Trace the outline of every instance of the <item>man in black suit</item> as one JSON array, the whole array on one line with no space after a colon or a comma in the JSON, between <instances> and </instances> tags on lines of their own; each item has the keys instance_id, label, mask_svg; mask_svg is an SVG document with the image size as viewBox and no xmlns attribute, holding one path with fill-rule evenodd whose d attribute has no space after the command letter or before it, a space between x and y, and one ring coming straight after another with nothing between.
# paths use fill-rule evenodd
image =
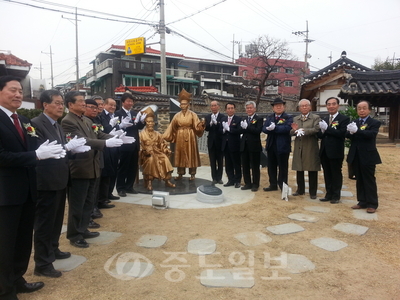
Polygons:
<instances>
[{"instance_id":1,"label":"man in black suit","mask_svg":"<svg viewBox=\"0 0 400 300\"><path fill-rule=\"evenodd\" d=\"M222 121L225 116L219 112L220 107L218 101L212 101L210 104L211 114L206 116L206 125L205 130L208 131L208 135L207 142L209 158L210 162L212 179L214 184L223 184L222 180L223 166L223 153L221 148L222 142Z\"/></svg>"},{"instance_id":2,"label":"man in black suit","mask_svg":"<svg viewBox=\"0 0 400 300\"><path fill-rule=\"evenodd\" d=\"M377 188L375 174L376 164L382 163L376 147L376 139L381 123L377 120L373 119L369 115L371 111L371 104L367 101L360 101L357 106L357 111L359 118L356 122L350 123L347 127L347 131L346 135L351 141L351 146L348 153L347 162L352 164L355 172L357 196L358 204L353 206L352 209L360 209L367 208L367 213L375 213L378 206L378 201Z\"/></svg>"},{"instance_id":3,"label":"man in black suit","mask_svg":"<svg viewBox=\"0 0 400 300\"><path fill-rule=\"evenodd\" d=\"M34 252L35 267L34 274L39 276L56 277L60 277L62 273L54 269L53 262L57 259L65 259L72 255L68 252L62 252L59 248L59 240L61 233L64 215L66 196L66 190L69 179L69 169L67 157L60 159L51 159L39 161L36 168L37 180L37 196L36 213L34 227ZM56 90L48 90L41 93L40 99L43 109L43 113L32 120L32 125L36 128L36 132L39 137L39 142L41 143L47 140L63 144L66 149L75 153L88 151L91 148L83 145L87 142L84 138L78 139L74 139L67 144L65 135L61 127L56 121L63 115L64 109L64 102L61 93Z\"/></svg>"},{"instance_id":4,"label":"man in black suit","mask_svg":"<svg viewBox=\"0 0 400 300\"><path fill-rule=\"evenodd\" d=\"M222 122L222 126L221 130L223 134L222 139L222 143L221 148L224 154L225 160L225 168L228 179L228 182L224 186L226 187L231 186L235 186L235 188L240 188L240 183L242 174L241 171L240 143L240 125L241 119L239 116L235 116L235 104L230 102L225 105L226 115Z\"/></svg>"},{"instance_id":5,"label":"man in black suit","mask_svg":"<svg viewBox=\"0 0 400 300\"><path fill-rule=\"evenodd\" d=\"M291 138L290 134L293 117L285 113L285 103L281 98L276 98L272 104L274 113L268 116L263 127L263 132L267 134L266 146L269 181L269 186L263 189L265 191L273 191L279 188L282 189L283 182L284 183L288 184L288 162L291 149ZM279 174L277 173L279 168Z\"/></svg>"},{"instance_id":6,"label":"man in black suit","mask_svg":"<svg viewBox=\"0 0 400 300\"><path fill-rule=\"evenodd\" d=\"M258 190L260 182L260 157L262 149L260 136L263 125L263 119L256 114L256 103L253 101L248 101L245 105L247 116L247 118L241 122L241 129L242 135L240 145L243 175L245 185L240 189L245 190L251 189L254 192Z\"/></svg>"},{"instance_id":7,"label":"man in black suit","mask_svg":"<svg viewBox=\"0 0 400 300\"><path fill-rule=\"evenodd\" d=\"M136 114L132 109L134 105L134 98L132 94L128 93L125 93L121 96L122 108L114 113L119 117L120 122L119 127L125 130L127 136L134 137L136 141L134 144L124 145L119 149L120 153L116 185L118 195L122 197L126 197L126 193L137 194L137 192L133 187L138 169L138 158L140 147L139 132L137 131L144 128L145 114L141 115L141 113Z\"/></svg>"},{"instance_id":8,"label":"man in black suit","mask_svg":"<svg viewBox=\"0 0 400 300\"><path fill-rule=\"evenodd\" d=\"M23 277L27 269L32 247L33 226L35 213L36 190L36 179L35 168L38 160L65 157L65 152L61 145L44 143L37 148L38 143L36 131L27 118L16 114L17 109L21 106L23 97L22 87L20 83L20 78L12 76L2 76L0 80L0 299L14 300L18 299L16 293L27 293L37 291L44 286L44 282L27 283Z\"/></svg>"},{"instance_id":9,"label":"man in black suit","mask_svg":"<svg viewBox=\"0 0 400 300\"><path fill-rule=\"evenodd\" d=\"M331 97L326 100L326 106L329 114L326 118L319 122L320 130L317 135L321 140L320 150L319 153L324 174L325 186L326 192L325 197L320 199L320 201L330 201L330 203L335 204L340 202L340 196L343 180L342 169L342 165L344 157L344 144L345 136L350 119L346 116L341 114L338 112L339 106L339 99L335 97Z\"/></svg>"}]
</instances>

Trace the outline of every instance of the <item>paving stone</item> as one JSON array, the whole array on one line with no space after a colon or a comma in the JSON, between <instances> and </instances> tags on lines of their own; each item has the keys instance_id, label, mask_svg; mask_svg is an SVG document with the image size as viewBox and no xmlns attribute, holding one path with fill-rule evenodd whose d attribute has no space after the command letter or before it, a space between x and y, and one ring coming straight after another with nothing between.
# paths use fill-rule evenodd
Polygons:
<instances>
[{"instance_id":1,"label":"paving stone","mask_svg":"<svg viewBox=\"0 0 400 300\"><path fill-rule=\"evenodd\" d=\"M216 243L214 240L210 239L194 239L189 241L188 246L188 252L192 254L203 255L212 254L216 249Z\"/></svg>"},{"instance_id":2,"label":"paving stone","mask_svg":"<svg viewBox=\"0 0 400 300\"><path fill-rule=\"evenodd\" d=\"M353 216L358 219L365 220L378 220L378 214L376 213L370 214L365 211L367 210L361 209L357 210L353 210Z\"/></svg>"},{"instance_id":3,"label":"paving stone","mask_svg":"<svg viewBox=\"0 0 400 300\"><path fill-rule=\"evenodd\" d=\"M353 197L354 196L352 192L348 191L343 191L342 189L341 193L341 197Z\"/></svg>"},{"instance_id":4,"label":"paving stone","mask_svg":"<svg viewBox=\"0 0 400 300\"><path fill-rule=\"evenodd\" d=\"M304 231L304 228L301 226L297 224L293 223L287 223L285 224L278 225L274 226L270 226L266 228L266 229L274 234L279 235L294 233L302 231Z\"/></svg>"},{"instance_id":5,"label":"paving stone","mask_svg":"<svg viewBox=\"0 0 400 300\"><path fill-rule=\"evenodd\" d=\"M284 269L290 273L295 274L302 273L315 269L315 265L306 257L302 255L296 254L288 254L287 257L287 267Z\"/></svg>"},{"instance_id":6,"label":"paving stone","mask_svg":"<svg viewBox=\"0 0 400 300\"><path fill-rule=\"evenodd\" d=\"M249 272L239 270L229 269L220 269L212 270L214 269L209 269L201 272L200 279L201 284L207 287L223 287L246 288L250 288L254 286L255 282L254 277Z\"/></svg>"},{"instance_id":7,"label":"paving stone","mask_svg":"<svg viewBox=\"0 0 400 300\"><path fill-rule=\"evenodd\" d=\"M150 235L143 235L136 243L137 246L139 246L147 248L156 248L162 246L167 240L167 236L158 235L154 235L148 234Z\"/></svg>"},{"instance_id":8,"label":"paving stone","mask_svg":"<svg viewBox=\"0 0 400 300\"><path fill-rule=\"evenodd\" d=\"M333 227L333 229L346 233L350 234L359 235L363 235L367 232L369 228L365 226L358 225L349 223L339 223Z\"/></svg>"},{"instance_id":9,"label":"paving stone","mask_svg":"<svg viewBox=\"0 0 400 300\"><path fill-rule=\"evenodd\" d=\"M341 199L341 203L347 204L352 206L353 205L357 204L359 202L355 200L343 199Z\"/></svg>"},{"instance_id":10,"label":"paving stone","mask_svg":"<svg viewBox=\"0 0 400 300\"><path fill-rule=\"evenodd\" d=\"M300 213L296 213L289 215L288 218L294 220L306 222L310 222L313 223L318 221L320 219L318 218L313 216Z\"/></svg>"},{"instance_id":11,"label":"paving stone","mask_svg":"<svg viewBox=\"0 0 400 300\"><path fill-rule=\"evenodd\" d=\"M310 241L311 243L312 244L318 247L328 251L337 251L343 248L348 246L348 244L342 241L335 239L327 237L323 237L315 239L314 239Z\"/></svg>"},{"instance_id":12,"label":"paving stone","mask_svg":"<svg viewBox=\"0 0 400 300\"><path fill-rule=\"evenodd\" d=\"M309 211L324 213L326 213L330 212L330 208L326 207L318 206L308 206L303 208L306 210Z\"/></svg>"},{"instance_id":13,"label":"paving stone","mask_svg":"<svg viewBox=\"0 0 400 300\"><path fill-rule=\"evenodd\" d=\"M256 246L267 243L272 241L272 238L261 232L248 232L244 233L240 233L233 236L243 244L247 246Z\"/></svg>"},{"instance_id":14,"label":"paving stone","mask_svg":"<svg viewBox=\"0 0 400 300\"><path fill-rule=\"evenodd\" d=\"M74 269L80 265L87 261L87 260L85 257L77 255L72 254L69 258L66 259L56 260L53 262L53 265L56 270L63 271L70 271Z\"/></svg>"},{"instance_id":15,"label":"paving stone","mask_svg":"<svg viewBox=\"0 0 400 300\"><path fill-rule=\"evenodd\" d=\"M122 235L122 233L113 232L101 231L100 232L100 236L99 236L95 238L87 239L86 241L90 244L96 244L103 245L108 244L112 242L116 239Z\"/></svg>"}]
</instances>

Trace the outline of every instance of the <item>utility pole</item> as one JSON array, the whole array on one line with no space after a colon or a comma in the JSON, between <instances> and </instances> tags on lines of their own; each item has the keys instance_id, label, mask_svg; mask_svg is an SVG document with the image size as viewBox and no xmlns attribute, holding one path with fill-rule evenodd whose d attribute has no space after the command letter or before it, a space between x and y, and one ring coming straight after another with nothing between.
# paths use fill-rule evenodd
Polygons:
<instances>
[{"instance_id":1,"label":"utility pole","mask_svg":"<svg viewBox=\"0 0 400 300\"><path fill-rule=\"evenodd\" d=\"M42 65L40 61L40 67L38 68L39 67L34 67L34 69L39 69L40 73L40 79L42 79Z\"/></svg>"},{"instance_id":2,"label":"utility pole","mask_svg":"<svg viewBox=\"0 0 400 300\"><path fill-rule=\"evenodd\" d=\"M166 67L166 43L165 36L166 30L165 26L164 5L164 0L160 0L160 22L159 26L160 40L160 55L161 79L161 94L167 95L167 86Z\"/></svg>"},{"instance_id":3,"label":"utility pole","mask_svg":"<svg viewBox=\"0 0 400 300\"><path fill-rule=\"evenodd\" d=\"M232 63L236 62L235 61L234 54L234 50L235 44L240 44L240 43L239 41L235 41L235 37L233 33L233 40L231 41L232 43Z\"/></svg>"},{"instance_id":4,"label":"utility pole","mask_svg":"<svg viewBox=\"0 0 400 300\"><path fill-rule=\"evenodd\" d=\"M304 31L300 31L292 32L292 34L294 34L298 36L303 36L305 37L304 41L306 44L306 48L305 57L304 62L305 60L305 66L304 73L305 75L308 68L308 58L312 57L310 56L308 52L308 44L314 41L314 40L309 39L308 32L309 34L308 25L308 21L306 21L306 30Z\"/></svg>"},{"instance_id":5,"label":"utility pole","mask_svg":"<svg viewBox=\"0 0 400 300\"><path fill-rule=\"evenodd\" d=\"M330 64L332 64L332 50L330 53L330 56L327 57L330 59Z\"/></svg>"},{"instance_id":6,"label":"utility pole","mask_svg":"<svg viewBox=\"0 0 400 300\"><path fill-rule=\"evenodd\" d=\"M53 55L51 45L50 46L50 52L48 53L42 51L41 53L46 54L50 56L51 70L51 88L55 87L54 86L54 82L53 69L53 62L52 57ZM42 78L42 70L41 61L40 63L40 68L41 80Z\"/></svg>"}]
</instances>

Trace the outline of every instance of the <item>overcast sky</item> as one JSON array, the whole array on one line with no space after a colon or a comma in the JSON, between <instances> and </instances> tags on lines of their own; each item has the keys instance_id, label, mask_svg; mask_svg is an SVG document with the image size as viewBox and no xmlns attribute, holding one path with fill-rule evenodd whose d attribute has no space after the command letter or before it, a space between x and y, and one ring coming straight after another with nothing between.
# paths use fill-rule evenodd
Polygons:
<instances>
[{"instance_id":1,"label":"overcast sky","mask_svg":"<svg viewBox=\"0 0 400 300\"><path fill-rule=\"evenodd\" d=\"M330 64L330 54L333 61L337 60L343 50L347 51L347 57L370 68L376 58L400 58L400 0L323 0L293 0L277 1L255 0L165 0L165 19L168 27L184 36L225 55L217 55L174 34L168 34L166 38L166 51L182 54L186 56L222 60L231 60L233 35L235 40L234 58L238 58L238 43L245 45L261 35L266 35L287 41L294 55L300 60L304 60L305 48L304 37L295 36L292 32L306 30L306 20L309 27L309 39L315 40L309 44L310 64L311 70L318 70ZM78 13L122 20L120 16L145 20L150 23L158 23L160 15L156 0L114 0L110 1L86 0L10 0L32 5L28 6L5 0L0 0L0 51L7 51L33 64L30 74L33 78L40 78L40 63L42 63L43 78L50 79L50 58L48 54L51 46L53 55L54 81L56 85L75 79L75 23L65 18L74 18L69 12L75 12L69 7L78 7ZM142 36L146 37L147 44L159 42L159 36L151 25L143 25L96 19L83 16L78 16L80 78L92 68L89 62L93 60L97 53L107 50L112 44L123 45L125 40ZM101 15L95 12L101 12L116 15L112 16ZM54 12L34 7L52 8ZM159 45L155 44L150 46L159 50ZM57 3L65 6L55 6L50 3Z\"/></svg>"}]
</instances>

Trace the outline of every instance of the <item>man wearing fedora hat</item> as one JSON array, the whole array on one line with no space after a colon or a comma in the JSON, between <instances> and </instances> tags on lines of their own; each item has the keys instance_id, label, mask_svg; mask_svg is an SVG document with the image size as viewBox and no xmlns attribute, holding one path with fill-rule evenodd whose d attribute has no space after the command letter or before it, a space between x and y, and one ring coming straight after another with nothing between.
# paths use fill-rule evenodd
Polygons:
<instances>
[{"instance_id":1,"label":"man wearing fedora hat","mask_svg":"<svg viewBox=\"0 0 400 300\"><path fill-rule=\"evenodd\" d=\"M278 185L282 189L283 182L288 183L288 161L291 150L291 137L290 135L291 125L293 121L293 117L285 113L285 103L281 98L277 98L271 103L274 113L269 115L266 120L263 127L263 132L267 134L266 146L269 181L270 185L262 190L267 191L273 191L278 189Z\"/></svg>"}]
</instances>

